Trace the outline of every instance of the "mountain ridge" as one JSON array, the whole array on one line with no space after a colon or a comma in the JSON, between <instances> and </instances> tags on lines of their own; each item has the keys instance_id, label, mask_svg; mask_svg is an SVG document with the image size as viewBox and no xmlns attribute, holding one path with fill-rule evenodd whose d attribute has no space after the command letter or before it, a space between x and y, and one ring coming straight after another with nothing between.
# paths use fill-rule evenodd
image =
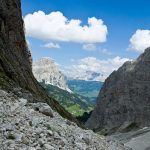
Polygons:
<instances>
[{"instance_id":1,"label":"mountain ridge","mask_svg":"<svg viewBox=\"0 0 150 150\"><path fill-rule=\"evenodd\" d=\"M118 130L122 130L126 127L131 125L134 124L133 128L135 127L139 127L149 126L150 124L150 117L149 113L150 101L149 102L150 96L149 92L150 88L149 84L150 80L150 73L149 69L150 63L150 48L147 48L144 53L140 55L137 59L137 60L131 62L127 62L121 67L116 71L115 71L106 79L104 84L100 92L98 97L96 106L92 114L90 119L87 121L86 126L92 129L94 129L98 131L104 129L114 132Z\"/></svg>"}]
</instances>

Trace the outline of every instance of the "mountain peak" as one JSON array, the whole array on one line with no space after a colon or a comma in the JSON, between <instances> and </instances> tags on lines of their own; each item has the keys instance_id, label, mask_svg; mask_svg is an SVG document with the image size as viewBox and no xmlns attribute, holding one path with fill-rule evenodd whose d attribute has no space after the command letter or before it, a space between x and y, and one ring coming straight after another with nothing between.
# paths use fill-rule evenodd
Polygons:
<instances>
[{"instance_id":1,"label":"mountain peak","mask_svg":"<svg viewBox=\"0 0 150 150\"><path fill-rule=\"evenodd\" d=\"M37 60L34 64L33 62L33 72L35 77L39 82L43 82L43 80L46 84L50 84L58 87L64 90L67 90L68 92L72 92L71 91L68 87L66 78L62 72L60 71L58 66L53 59L52 59L48 57L43 57L45 58L41 58L38 62Z\"/></svg>"}]
</instances>

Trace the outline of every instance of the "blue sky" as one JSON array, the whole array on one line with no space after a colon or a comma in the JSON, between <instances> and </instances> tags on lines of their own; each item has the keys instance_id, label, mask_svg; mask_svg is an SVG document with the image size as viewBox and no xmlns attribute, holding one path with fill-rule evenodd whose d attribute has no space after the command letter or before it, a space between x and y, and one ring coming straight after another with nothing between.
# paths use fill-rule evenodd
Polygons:
<instances>
[{"instance_id":1,"label":"blue sky","mask_svg":"<svg viewBox=\"0 0 150 150\"><path fill-rule=\"evenodd\" d=\"M150 1L146 0L145 1L139 0L128 0L124 1L118 0L22 0L22 4L23 16L26 16L27 14L36 12L40 10L46 14L50 14L52 12L58 11L62 13L69 20L74 19L78 19L82 21L82 25L87 25L87 19L93 17L104 20L104 25L106 25L108 30L107 41L105 42L94 43L96 50L88 51L83 49L83 45L86 43L67 42L46 40L38 39L34 37L27 37L30 43L30 46L32 50L33 59L36 60L42 57L48 56L54 59L58 63L65 66L76 63L78 63L72 60L79 60L84 58L91 57L101 60L113 59L117 56L124 58L134 59L139 55L142 50L137 48L131 50L127 50L129 46L131 37L133 36L138 29L143 30L149 29L150 21L150 11L149 7L150 5ZM60 48L45 48L41 45L51 42L59 44Z\"/></svg>"}]
</instances>

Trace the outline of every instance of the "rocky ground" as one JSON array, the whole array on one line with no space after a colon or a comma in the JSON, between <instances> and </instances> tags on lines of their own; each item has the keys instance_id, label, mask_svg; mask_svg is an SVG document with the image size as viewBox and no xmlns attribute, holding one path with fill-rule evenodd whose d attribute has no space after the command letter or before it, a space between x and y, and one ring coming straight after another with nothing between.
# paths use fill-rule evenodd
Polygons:
<instances>
[{"instance_id":1,"label":"rocky ground","mask_svg":"<svg viewBox=\"0 0 150 150\"><path fill-rule=\"evenodd\" d=\"M116 133L113 135L107 138L112 139L116 139L116 140L121 142L125 144L123 145L125 145L133 149L134 150L150 150L150 128L148 127L144 127L143 129L139 129L134 131L132 131L125 133Z\"/></svg>"},{"instance_id":2,"label":"rocky ground","mask_svg":"<svg viewBox=\"0 0 150 150\"><path fill-rule=\"evenodd\" d=\"M63 118L57 113L52 110L46 103L28 103L27 99L19 98L11 92L8 93L0 89L0 150L128 150L123 145L113 141L114 140L107 140L103 137L96 134L89 130L84 130L80 128L75 124Z\"/></svg>"}]
</instances>

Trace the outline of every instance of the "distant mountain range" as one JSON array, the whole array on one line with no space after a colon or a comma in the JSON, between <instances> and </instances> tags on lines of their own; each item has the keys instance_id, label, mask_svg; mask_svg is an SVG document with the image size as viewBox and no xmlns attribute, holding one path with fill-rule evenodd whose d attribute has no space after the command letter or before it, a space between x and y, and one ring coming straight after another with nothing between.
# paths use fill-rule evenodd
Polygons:
<instances>
[{"instance_id":1,"label":"distant mountain range","mask_svg":"<svg viewBox=\"0 0 150 150\"><path fill-rule=\"evenodd\" d=\"M101 73L96 72L92 71L85 71L83 72L81 73L83 74L78 74L78 73L73 76L74 75L67 74L68 80L77 80L92 81L99 81L103 78L103 74Z\"/></svg>"}]
</instances>

